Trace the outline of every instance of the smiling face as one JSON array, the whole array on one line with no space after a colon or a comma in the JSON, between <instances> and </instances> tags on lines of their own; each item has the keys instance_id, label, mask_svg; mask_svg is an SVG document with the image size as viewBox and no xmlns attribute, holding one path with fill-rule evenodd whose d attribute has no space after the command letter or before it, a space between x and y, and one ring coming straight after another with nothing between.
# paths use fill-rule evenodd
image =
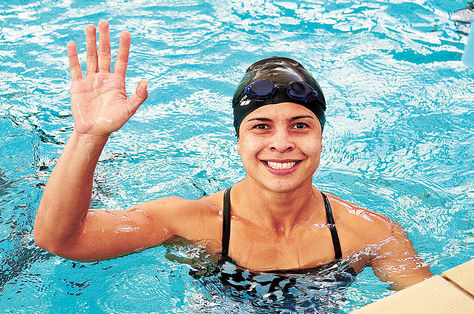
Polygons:
<instances>
[{"instance_id":1,"label":"smiling face","mask_svg":"<svg viewBox=\"0 0 474 314\"><path fill-rule=\"evenodd\" d=\"M260 107L245 117L240 127L237 149L247 174L247 179L266 189L277 192L288 192L306 184L311 185L312 176L319 164L322 147L322 132L320 123L314 113L301 105L288 102Z\"/></svg>"}]
</instances>

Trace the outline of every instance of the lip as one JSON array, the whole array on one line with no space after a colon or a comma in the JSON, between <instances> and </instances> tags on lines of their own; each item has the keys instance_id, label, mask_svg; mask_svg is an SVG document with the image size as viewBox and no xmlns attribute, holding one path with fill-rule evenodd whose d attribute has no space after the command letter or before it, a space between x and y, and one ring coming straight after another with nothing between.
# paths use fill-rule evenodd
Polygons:
<instances>
[{"instance_id":1,"label":"lip","mask_svg":"<svg viewBox=\"0 0 474 314\"><path fill-rule=\"evenodd\" d=\"M267 169L267 170L273 174L280 175L288 175L296 171L301 161L301 160L288 159L286 160L260 160L263 164ZM289 168L285 169L276 169L269 166L268 162L283 163L288 163L295 162L295 165Z\"/></svg>"}]
</instances>

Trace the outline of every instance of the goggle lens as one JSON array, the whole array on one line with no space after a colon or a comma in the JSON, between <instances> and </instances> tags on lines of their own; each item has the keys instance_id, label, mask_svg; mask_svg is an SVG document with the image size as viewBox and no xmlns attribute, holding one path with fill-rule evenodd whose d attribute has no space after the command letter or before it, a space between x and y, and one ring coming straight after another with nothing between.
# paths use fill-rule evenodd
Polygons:
<instances>
[{"instance_id":1,"label":"goggle lens","mask_svg":"<svg viewBox=\"0 0 474 314\"><path fill-rule=\"evenodd\" d=\"M276 92L276 88L275 84L271 81L267 80L259 80L252 83L246 87L244 91L246 95L250 98L255 99L267 99L273 96ZM313 100L317 97L317 93L314 88L305 82L290 82L286 87L286 92L288 96L292 99L302 101L309 101Z\"/></svg>"},{"instance_id":2,"label":"goggle lens","mask_svg":"<svg viewBox=\"0 0 474 314\"><path fill-rule=\"evenodd\" d=\"M274 95L275 91L275 86L273 82L268 80L260 80L254 82L245 88L245 92L250 98L259 99L265 99L269 98Z\"/></svg>"},{"instance_id":3,"label":"goggle lens","mask_svg":"<svg viewBox=\"0 0 474 314\"><path fill-rule=\"evenodd\" d=\"M316 93L314 89L308 84L304 82L292 82L288 84L287 89L287 94L292 98L298 100L311 100L315 98L316 97Z\"/></svg>"}]
</instances>

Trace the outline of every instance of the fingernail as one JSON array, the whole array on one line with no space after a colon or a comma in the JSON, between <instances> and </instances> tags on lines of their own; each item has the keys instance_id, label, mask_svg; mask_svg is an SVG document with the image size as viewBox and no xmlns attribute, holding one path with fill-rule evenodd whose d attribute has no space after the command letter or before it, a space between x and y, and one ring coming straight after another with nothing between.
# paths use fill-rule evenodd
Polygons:
<instances>
[{"instance_id":1,"label":"fingernail","mask_svg":"<svg viewBox=\"0 0 474 314\"><path fill-rule=\"evenodd\" d=\"M108 22L105 20L100 20L99 23L99 25L102 24L105 26L108 26Z\"/></svg>"}]
</instances>

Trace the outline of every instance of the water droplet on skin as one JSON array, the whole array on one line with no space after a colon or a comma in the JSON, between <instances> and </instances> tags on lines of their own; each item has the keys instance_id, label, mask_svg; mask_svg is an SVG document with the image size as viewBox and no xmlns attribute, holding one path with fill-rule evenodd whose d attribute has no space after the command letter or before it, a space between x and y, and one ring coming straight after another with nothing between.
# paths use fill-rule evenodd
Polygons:
<instances>
[{"instance_id":1,"label":"water droplet on skin","mask_svg":"<svg viewBox=\"0 0 474 314\"><path fill-rule=\"evenodd\" d=\"M149 223L153 223L153 217L145 210L138 208L131 208L133 209L129 209L128 212L135 216L136 218L138 213L141 217L145 217L147 222ZM134 219L136 223L141 224L145 224L145 223L142 219L138 220Z\"/></svg>"},{"instance_id":2,"label":"water droplet on skin","mask_svg":"<svg viewBox=\"0 0 474 314\"><path fill-rule=\"evenodd\" d=\"M115 233L124 232L132 232L137 231L141 228L137 226L133 226L129 224L118 224L115 229Z\"/></svg>"},{"instance_id":3,"label":"water droplet on skin","mask_svg":"<svg viewBox=\"0 0 474 314\"><path fill-rule=\"evenodd\" d=\"M120 221L131 221L131 217L130 217L126 215L125 215L121 217L120 216Z\"/></svg>"}]
</instances>

